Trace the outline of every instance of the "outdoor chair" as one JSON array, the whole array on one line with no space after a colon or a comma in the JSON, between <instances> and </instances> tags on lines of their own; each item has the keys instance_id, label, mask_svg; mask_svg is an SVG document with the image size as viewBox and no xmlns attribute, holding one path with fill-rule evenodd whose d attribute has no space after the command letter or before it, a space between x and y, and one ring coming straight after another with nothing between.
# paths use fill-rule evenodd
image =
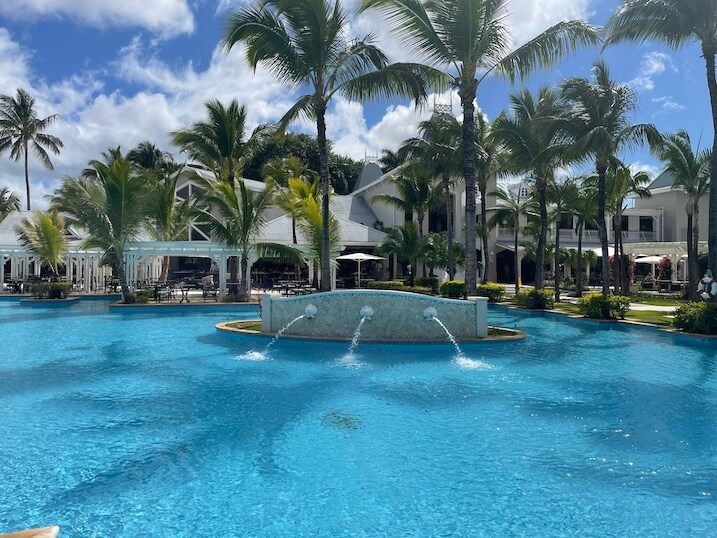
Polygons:
<instances>
[{"instance_id":1,"label":"outdoor chair","mask_svg":"<svg viewBox=\"0 0 717 538\"><path fill-rule=\"evenodd\" d=\"M201 281L203 298L206 302L207 297L213 297L215 301L218 301L218 293L219 291L214 282L213 275L209 275L202 278Z\"/></svg>"}]
</instances>

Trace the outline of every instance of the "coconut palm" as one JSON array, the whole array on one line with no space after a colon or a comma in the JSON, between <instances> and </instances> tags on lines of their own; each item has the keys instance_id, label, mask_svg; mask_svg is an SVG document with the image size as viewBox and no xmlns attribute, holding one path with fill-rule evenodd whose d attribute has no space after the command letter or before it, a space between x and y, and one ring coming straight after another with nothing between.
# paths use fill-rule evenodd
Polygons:
<instances>
[{"instance_id":1,"label":"coconut palm","mask_svg":"<svg viewBox=\"0 0 717 538\"><path fill-rule=\"evenodd\" d=\"M68 246L65 223L63 218L56 209L51 209L47 213L39 212L34 212L32 218L25 217L15 228L20 245L26 248L39 260L42 265L50 267L55 277L59 276L58 266L65 262Z\"/></svg>"},{"instance_id":2,"label":"coconut palm","mask_svg":"<svg viewBox=\"0 0 717 538\"><path fill-rule=\"evenodd\" d=\"M489 222L489 226L494 227L498 225L503 225L512 229L514 233L514 255L515 277L515 291L518 292L520 288L521 274L519 251L519 245L520 223L523 216L534 219L537 215L537 203L533 194L527 197L521 198L518 191L514 193L505 188L500 188L489 195L496 197L496 206L487 210L492 213Z\"/></svg>"},{"instance_id":3,"label":"coconut palm","mask_svg":"<svg viewBox=\"0 0 717 538\"><path fill-rule=\"evenodd\" d=\"M437 267L447 267L448 261L448 245L447 236L442 233L431 233L426 237L427 243L424 258L425 264L430 270L429 276L434 276L434 269ZM465 259L465 251L461 243L454 243L454 261L457 266L463 266Z\"/></svg>"},{"instance_id":4,"label":"coconut palm","mask_svg":"<svg viewBox=\"0 0 717 538\"><path fill-rule=\"evenodd\" d=\"M476 283L476 191L475 104L477 89L486 78L495 73L512 78L526 76L538 67L550 67L561 57L583 45L592 45L598 41L597 29L579 21L568 21L559 23L511 52L512 40L506 24L508 0L362 0L361 9L376 8L383 12L391 28L408 43L412 51L420 55L425 62L444 71L459 94L463 110L463 172L466 192L466 290L474 290Z\"/></svg>"},{"instance_id":5,"label":"coconut palm","mask_svg":"<svg viewBox=\"0 0 717 538\"><path fill-rule=\"evenodd\" d=\"M576 267L576 285L577 295L581 297L583 288L582 275L583 263L585 260L582 250L582 245L583 233L587 224L595 225L599 225L597 218L597 210L596 185L592 185L583 179L577 191L567 205L566 209L575 217L574 221L575 231L578 239L577 252L575 263Z\"/></svg>"},{"instance_id":6,"label":"coconut palm","mask_svg":"<svg viewBox=\"0 0 717 538\"><path fill-rule=\"evenodd\" d=\"M423 261L427 248L427 237L421 236L417 224L409 221L389 230L387 236L377 250L382 254L395 255L398 260L412 265L414 274L419 261Z\"/></svg>"},{"instance_id":7,"label":"coconut palm","mask_svg":"<svg viewBox=\"0 0 717 538\"><path fill-rule=\"evenodd\" d=\"M246 59L254 69L260 64L265 65L277 79L294 88L300 87L308 90L286 113L280 123L284 127L301 116L315 120L317 129L320 161L319 172L321 180L323 224L325 228L322 249L321 286L325 291L330 284L329 227L329 188L330 184L327 140L326 135L326 112L331 99L336 96L360 100L385 96L407 96L418 102L425 100L425 80L431 71L423 67L410 64L389 64L385 54L375 45L373 36L352 40L348 38L349 20L340 2L323 0L260 0L255 5L237 9L228 16L223 41L228 50L238 43L245 44Z\"/></svg>"},{"instance_id":8,"label":"coconut palm","mask_svg":"<svg viewBox=\"0 0 717 538\"><path fill-rule=\"evenodd\" d=\"M402 143L399 154L415 159L422 166L431 171L434 177L438 178L443 194L447 218L447 271L451 280L455 274L453 201L451 191L455 178L460 175L461 161L461 126L453 115L443 113L434 113L430 119L419 124L419 137L411 138Z\"/></svg>"},{"instance_id":9,"label":"coconut palm","mask_svg":"<svg viewBox=\"0 0 717 538\"><path fill-rule=\"evenodd\" d=\"M272 160L262 170L266 181L273 181L280 187L275 196L275 203L292 218L292 243L297 245L297 228L296 224L301 215L303 202L308 198L318 199L320 184L316 173L308 169L308 165L296 157L292 157L278 161Z\"/></svg>"},{"instance_id":10,"label":"coconut palm","mask_svg":"<svg viewBox=\"0 0 717 538\"><path fill-rule=\"evenodd\" d=\"M666 135L663 143L657 150L658 157L665 163L666 169L673 177L673 187L681 190L689 197L686 205L687 221L688 276L690 299L697 300L697 285L700 275L698 260L699 228L699 202L710 186L710 165L712 151L704 150L697 153L693 150L689 135L686 131L681 130L676 133Z\"/></svg>"},{"instance_id":11,"label":"coconut palm","mask_svg":"<svg viewBox=\"0 0 717 538\"><path fill-rule=\"evenodd\" d=\"M624 0L622 6L618 8L606 25L606 45L627 41L643 42L650 39L664 43L673 50L696 41L701 47L701 55L705 62L707 81L710 98L714 134L710 165L710 177L713 184L717 175L717 80L715 72L715 58L717 54L717 0ZM710 189L709 198L709 228L708 232L709 258L708 266L715 272L717 265L717 189Z\"/></svg>"},{"instance_id":12,"label":"coconut palm","mask_svg":"<svg viewBox=\"0 0 717 538\"><path fill-rule=\"evenodd\" d=\"M405 213L415 214L418 225L419 235L423 237L423 227L426 216L430 210L442 201L442 191L434 186L434 175L418 161L411 161L406 164L397 175L393 175L389 181L396 187L396 195L382 194L371 197L371 203L379 203L393 207Z\"/></svg>"},{"instance_id":13,"label":"coconut palm","mask_svg":"<svg viewBox=\"0 0 717 538\"><path fill-rule=\"evenodd\" d=\"M148 171L165 171L169 166L173 164L173 158L170 154L159 149L155 144L150 141L143 141L127 153L126 158L141 170Z\"/></svg>"},{"instance_id":14,"label":"coconut palm","mask_svg":"<svg viewBox=\"0 0 717 538\"><path fill-rule=\"evenodd\" d=\"M554 179L548 182L546 192L547 201L552 205L552 219L555 223L555 252L560 253L560 226L561 216L569 211L566 210L571 202L578 194L577 185L574 179L570 178L561 181ZM554 264L554 283L555 301L560 303L560 255L553 256Z\"/></svg>"},{"instance_id":15,"label":"coconut palm","mask_svg":"<svg viewBox=\"0 0 717 538\"><path fill-rule=\"evenodd\" d=\"M247 111L244 105L240 106L237 100L232 100L226 108L220 101L213 99L204 104L208 117L208 121L198 121L182 129L170 133L173 144L187 152L188 156L212 171L217 179L226 178L232 187L237 176L241 176L241 170L258 148L261 142L271 131L265 126L259 125L247 139Z\"/></svg>"},{"instance_id":16,"label":"coconut palm","mask_svg":"<svg viewBox=\"0 0 717 538\"><path fill-rule=\"evenodd\" d=\"M323 251L322 252L323 236L325 229L323 225L323 214L318 194L318 181L314 181L316 188L311 196L302 197L297 223L305 242L303 246L308 258L313 262L315 284L316 288L318 276L317 268L321 266ZM330 212L329 217L329 262L332 266L340 252L341 240L339 224L336 218Z\"/></svg>"},{"instance_id":17,"label":"coconut palm","mask_svg":"<svg viewBox=\"0 0 717 538\"><path fill-rule=\"evenodd\" d=\"M127 244L137 239L146 222L146 204L150 188L145 176L137 172L131 162L119 156L108 163L93 161L89 164L94 171L94 177L84 177L78 178L66 177L51 198L51 206L65 215L68 225L76 225L85 229L89 234L84 244L85 248L101 248L104 252L103 263L111 266L120 283L125 303L131 300L131 294L126 277L124 263L124 254Z\"/></svg>"},{"instance_id":18,"label":"coconut palm","mask_svg":"<svg viewBox=\"0 0 717 538\"><path fill-rule=\"evenodd\" d=\"M248 270L249 255L280 257L297 261L301 258L294 249L279 244L258 242L258 238L267 221L268 210L272 204L275 188L274 183L267 183L263 191L257 193L249 190L241 179L233 185L228 181L203 181L202 187L205 191L198 205L194 209L193 213L201 222L205 223L217 239L230 249L240 250L241 280L237 299L246 300L250 299L250 284ZM237 282L237 262L232 259L230 281Z\"/></svg>"},{"instance_id":19,"label":"coconut palm","mask_svg":"<svg viewBox=\"0 0 717 538\"><path fill-rule=\"evenodd\" d=\"M57 156L64 143L57 137L43 132L58 119L60 115L54 114L41 119L38 117L34 98L24 89L18 88L15 97L8 95L0 95L0 155L9 149L11 159L18 161L23 157L26 188L26 210L31 211L30 188L28 163L30 150L38 158L45 168L53 171L53 165L48 154L47 149Z\"/></svg>"},{"instance_id":20,"label":"coconut palm","mask_svg":"<svg viewBox=\"0 0 717 538\"><path fill-rule=\"evenodd\" d=\"M0 223L11 213L14 211L19 211L21 206L19 198L7 188L5 187L0 188Z\"/></svg>"},{"instance_id":21,"label":"coconut palm","mask_svg":"<svg viewBox=\"0 0 717 538\"><path fill-rule=\"evenodd\" d=\"M381 156L378 162L382 169L385 174L403 164L405 160L401 153L384 148L382 151Z\"/></svg>"},{"instance_id":22,"label":"coconut palm","mask_svg":"<svg viewBox=\"0 0 717 538\"><path fill-rule=\"evenodd\" d=\"M181 202L177 202L177 185L179 174L171 167L163 176L157 177L152 172L148 178L149 186L146 203L146 210L147 218L145 230L151 239L163 242L186 240L189 226L193 218L193 202L188 199ZM164 256L160 280L165 283L168 277L170 261L170 256Z\"/></svg>"},{"instance_id":23,"label":"coconut palm","mask_svg":"<svg viewBox=\"0 0 717 538\"><path fill-rule=\"evenodd\" d=\"M552 181L555 169L564 160L560 145L556 141L556 122L552 120L560 110L556 93L543 86L534 97L529 90L523 90L510 96L511 108L509 113L501 113L494 121L492 127L493 137L508 151L504 170L517 174L529 174L533 179L539 211L540 224L535 255L535 289L542 289L544 285L545 251L549 222L547 206L547 185Z\"/></svg>"},{"instance_id":24,"label":"coconut palm","mask_svg":"<svg viewBox=\"0 0 717 538\"><path fill-rule=\"evenodd\" d=\"M633 174L630 168L621 163L618 163L608 171L606 178L606 197L609 211L613 218L614 242L614 262L615 294L629 295L629 286L622 234L622 216L627 197L650 198L651 194L647 187L652 181L650 175L643 171L638 171Z\"/></svg>"},{"instance_id":25,"label":"coconut palm","mask_svg":"<svg viewBox=\"0 0 717 538\"><path fill-rule=\"evenodd\" d=\"M594 159L598 179L597 198L597 208L598 230L602 252L602 292L605 298L609 295L609 265L607 228L605 219L606 199L606 176L609 166L615 161L617 153L622 149L648 141L652 145L659 143L661 137L654 125L645 123L631 124L629 116L636 106L636 97L630 86L617 84L611 79L607 65L601 61L595 61L593 70L594 82L582 78L570 78L560 85L561 94L566 104L566 112L556 121L571 144L572 156L577 159Z\"/></svg>"}]
</instances>

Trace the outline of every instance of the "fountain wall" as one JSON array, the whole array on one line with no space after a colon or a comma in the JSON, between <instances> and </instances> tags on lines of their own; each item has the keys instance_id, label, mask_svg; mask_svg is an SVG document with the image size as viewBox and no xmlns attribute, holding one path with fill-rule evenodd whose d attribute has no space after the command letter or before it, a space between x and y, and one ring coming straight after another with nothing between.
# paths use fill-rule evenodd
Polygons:
<instances>
[{"instance_id":1,"label":"fountain wall","mask_svg":"<svg viewBox=\"0 0 717 538\"><path fill-rule=\"evenodd\" d=\"M275 333L306 312L306 307L311 304L317 308L315 318L303 317L282 334L320 338L350 339L362 318L361 309L367 306L374 311L370 319L366 319L361 330L361 341L445 341L446 335L442 328L423 314L426 307L435 309L436 316L458 340L469 340L487 337L487 297L474 297L467 301L448 299L396 291L374 290L340 290L297 297L277 298L268 294L262 295L262 332Z\"/></svg>"}]
</instances>

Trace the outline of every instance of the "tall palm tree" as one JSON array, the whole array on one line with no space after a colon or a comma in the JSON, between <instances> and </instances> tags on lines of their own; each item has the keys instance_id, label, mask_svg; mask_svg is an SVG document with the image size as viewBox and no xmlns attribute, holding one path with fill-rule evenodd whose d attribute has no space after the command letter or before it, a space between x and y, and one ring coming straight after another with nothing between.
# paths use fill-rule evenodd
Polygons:
<instances>
[{"instance_id":1,"label":"tall palm tree","mask_svg":"<svg viewBox=\"0 0 717 538\"><path fill-rule=\"evenodd\" d=\"M153 143L147 140L139 143L138 145L127 153L126 158L141 170L150 171L165 171L173 162L172 156L167 152L162 151Z\"/></svg>"},{"instance_id":2,"label":"tall palm tree","mask_svg":"<svg viewBox=\"0 0 717 538\"><path fill-rule=\"evenodd\" d=\"M178 203L176 194L179 175L173 166L166 171L163 175L158 177L151 172L148 178L149 188L147 195L146 206L147 219L145 229L151 239L163 242L187 240L188 229L193 217L193 202L188 199ZM161 281L166 282L169 274L170 256L164 256L162 266Z\"/></svg>"},{"instance_id":3,"label":"tall palm tree","mask_svg":"<svg viewBox=\"0 0 717 538\"><path fill-rule=\"evenodd\" d=\"M407 222L389 230L387 236L377 250L381 253L389 255L395 255L399 261L408 263L412 265L414 274L419 261L423 261L427 248L427 237L421 236L417 224L413 222Z\"/></svg>"},{"instance_id":4,"label":"tall palm tree","mask_svg":"<svg viewBox=\"0 0 717 538\"><path fill-rule=\"evenodd\" d=\"M636 108L636 97L630 86L617 84L611 79L607 65L601 61L595 61L593 70L594 82L582 78L571 78L563 82L560 86L561 95L566 104L565 113L556 121L570 142L572 155L576 159L594 159L598 179L597 200L598 231L602 250L602 292L604 297L609 297L609 262L607 228L605 219L606 199L606 176L608 168L615 160L617 154L621 149L648 141L652 145L659 143L661 137L654 125L642 123L632 124L628 115Z\"/></svg>"},{"instance_id":5,"label":"tall palm tree","mask_svg":"<svg viewBox=\"0 0 717 538\"><path fill-rule=\"evenodd\" d=\"M25 247L37 257L42 265L49 266L55 276L58 276L58 266L64 263L67 254L68 246L65 223L63 218L56 209L51 209L46 213L35 211L32 218L24 218L15 228L20 244Z\"/></svg>"},{"instance_id":6,"label":"tall palm tree","mask_svg":"<svg viewBox=\"0 0 717 538\"><path fill-rule=\"evenodd\" d=\"M423 237L423 227L425 219L431 208L435 207L442 199L442 193L440 189L436 189L433 180L433 174L418 161L410 161L402 168L400 172L389 180L396 188L396 195L382 194L376 195L371 198L372 203L381 203L411 214L415 213L418 225L419 235Z\"/></svg>"},{"instance_id":7,"label":"tall palm tree","mask_svg":"<svg viewBox=\"0 0 717 538\"><path fill-rule=\"evenodd\" d=\"M386 96L407 96L421 103L426 97L425 86L430 70L411 64L389 64L385 54L375 45L373 35L351 41L348 37L349 21L339 0L260 0L255 5L237 9L228 16L223 41L228 50L238 43L246 44L246 59L253 68L263 63L277 79L294 88L306 88L309 93L303 94L284 116L280 122L283 128L300 116L316 120L320 161L319 174L321 179L323 224L325 228L322 247L321 288L326 291L330 287L329 224L329 190L330 184L326 127L326 114L329 103L335 95L361 100Z\"/></svg>"},{"instance_id":8,"label":"tall palm tree","mask_svg":"<svg viewBox=\"0 0 717 538\"><path fill-rule=\"evenodd\" d=\"M323 223L323 216L317 188L315 194L303 197L301 201L297 220L297 224L305 242L303 246L308 257L314 265L314 285L317 284L318 274L316 268L321 266L323 237L325 230ZM338 220L330 212L329 217L329 264L335 264L335 258L340 254L340 230ZM314 181L314 185L318 185L318 181Z\"/></svg>"},{"instance_id":9,"label":"tall palm tree","mask_svg":"<svg viewBox=\"0 0 717 538\"><path fill-rule=\"evenodd\" d=\"M60 153L63 143L58 137L42 132L59 119L59 115L54 114L41 119L37 116L34 98L24 89L18 88L15 97L8 95L0 95L0 155L9 149L11 159L18 161L23 157L26 188L26 210L31 211L30 188L28 161L30 150L48 170L54 170L47 149L56 155Z\"/></svg>"},{"instance_id":10,"label":"tall palm tree","mask_svg":"<svg viewBox=\"0 0 717 538\"><path fill-rule=\"evenodd\" d=\"M638 171L633 174L629 167L621 163L615 163L606 176L606 197L609 211L613 218L614 242L614 254L613 263L616 294L629 295L629 286L622 234L622 216L627 197L650 198L651 194L647 187L651 181L650 175L643 171Z\"/></svg>"},{"instance_id":11,"label":"tall palm tree","mask_svg":"<svg viewBox=\"0 0 717 538\"><path fill-rule=\"evenodd\" d=\"M247 139L247 111L244 105L240 106L237 100L232 100L227 107L216 99L204 103L208 117L208 121L198 121L182 129L170 133L173 144L187 152L188 156L212 171L217 179L225 178L233 188L236 177L241 175L242 168L258 148L261 142L271 131L265 126L259 125Z\"/></svg>"},{"instance_id":12,"label":"tall palm tree","mask_svg":"<svg viewBox=\"0 0 717 538\"><path fill-rule=\"evenodd\" d=\"M111 266L120 283L125 303L130 300L131 294L126 277L124 262L125 245L137 239L146 222L146 202L148 197L149 185L145 176L137 172L131 162L119 156L107 163L93 160L90 165L94 172L94 177L83 177L79 178L65 177L61 185L51 197L51 206L65 215L68 225L76 225L86 229L89 235L84 244L85 248L99 248L104 251L103 262Z\"/></svg>"},{"instance_id":13,"label":"tall palm tree","mask_svg":"<svg viewBox=\"0 0 717 538\"><path fill-rule=\"evenodd\" d=\"M460 174L462 153L461 148L461 127L456 118L448 113L434 113L430 119L419 123L419 137L411 138L403 142L399 150L399 154L414 159L433 174L439 181L443 194L447 218L447 271L451 280L455 276L454 231L453 200L451 194L451 189L456 179Z\"/></svg>"},{"instance_id":14,"label":"tall palm tree","mask_svg":"<svg viewBox=\"0 0 717 538\"><path fill-rule=\"evenodd\" d=\"M229 248L239 250L242 277L237 298L247 301L250 297L250 284L248 272L248 262L251 254L290 258L294 260L299 259L298 253L289 247L272 243L259 242L258 238L267 221L268 208L272 205L275 188L274 183L267 183L265 189L258 193L249 190L241 179L233 185L228 181L204 181L202 187L206 190L199 203L195 207L194 214L200 221L205 223L220 242ZM230 281L237 282L237 264L232 260Z\"/></svg>"},{"instance_id":15,"label":"tall palm tree","mask_svg":"<svg viewBox=\"0 0 717 538\"><path fill-rule=\"evenodd\" d=\"M560 257L558 254L560 251L560 226L561 218L564 213L568 213L567 209L572 201L578 196L577 184L573 178L568 178L560 182L554 178L547 185L546 193L547 201L552 205L553 211L553 220L555 223L555 255L553 256L554 264L554 283L555 301L560 303Z\"/></svg>"},{"instance_id":16,"label":"tall palm tree","mask_svg":"<svg viewBox=\"0 0 717 538\"><path fill-rule=\"evenodd\" d=\"M606 45L627 41L643 42L652 39L662 42L674 50L692 42L699 43L706 68L707 85L709 90L713 128L713 143L710 165L710 177L713 185L717 178L717 82L715 64L715 58L717 54L717 0L623 0L623 4L613 15L606 25ZM712 188L709 194L709 223L708 238L709 252L708 265L714 272L717 268L717 189Z\"/></svg>"},{"instance_id":17,"label":"tall palm tree","mask_svg":"<svg viewBox=\"0 0 717 538\"><path fill-rule=\"evenodd\" d=\"M657 155L666 165L666 169L673 177L673 187L682 190L689 198L686 206L687 218L687 238L689 291L691 299L697 300L697 284L700 277L698 261L699 229L699 201L710 187L710 164L712 156L712 151L706 150L695 152L692 147L689 135L686 131L681 130L675 133L666 135L663 143L657 150Z\"/></svg>"},{"instance_id":18,"label":"tall palm tree","mask_svg":"<svg viewBox=\"0 0 717 538\"><path fill-rule=\"evenodd\" d=\"M498 225L504 225L512 229L514 233L514 256L515 278L515 291L518 292L520 288L521 274L519 251L519 239L521 217L525 216L529 218L533 218L537 216L537 203L533 194L522 199L518 192L514 193L507 189L500 188L489 195L496 197L496 206L487 209L492 213L489 222L489 226L494 227Z\"/></svg>"},{"instance_id":19,"label":"tall palm tree","mask_svg":"<svg viewBox=\"0 0 717 538\"><path fill-rule=\"evenodd\" d=\"M516 76L525 77L538 67L550 67L561 57L583 45L592 45L598 42L598 30L580 21L568 21L559 23L511 52L512 40L506 24L508 0L362 0L361 9L376 8L382 11L393 30L408 42L414 52L418 53L426 63L444 71L453 87L458 90L463 110L463 172L466 192L466 291L473 295L476 283L476 177L475 124L475 101L479 85L490 75L497 73L512 79Z\"/></svg>"},{"instance_id":20,"label":"tall palm tree","mask_svg":"<svg viewBox=\"0 0 717 538\"><path fill-rule=\"evenodd\" d=\"M297 244L297 222L301 217L304 210L304 204L307 199L319 199L320 183L317 177L312 180L309 176L302 177L300 176L289 177L287 187L279 190L275 197L275 203L290 216L292 220L292 240L293 244Z\"/></svg>"},{"instance_id":21,"label":"tall palm tree","mask_svg":"<svg viewBox=\"0 0 717 538\"><path fill-rule=\"evenodd\" d=\"M382 151L380 159L378 161L384 173L386 173L394 169L403 164L405 160L401 153L385 148Z\"/></svg>"},{"instance_id":22,"label":"tall palm tree","mask_svg":"<svg viewBox=\"0 0 717 538\"><path fill-rule=\"evenodd\" d=\"M539 211L540 224L535 255L535 289L542 289L544 285L545 251L549 222L547 206L547 187L553 178L555 169L564 160L560 145L556 141L556 122L551 120L560 110L556 93L543 86L534 97L527 88L510 96L511 106L510 113L501 113L494 121L492 127L493 136L507 149L506 169L516 174L529 174L533 179Z\"/></svg>"},{"instance_id":23,"label":"tall palm tree","mask_svg":"<svg viewBox=\"0 0 717 538\"><path fill-rule=\"evenodd\" d=\"M11 213L14 211L19 211L21 206L19 198L7 188L5 187L0 188L0 223Z\"/></svg>"},{"instance_id":24,"label":"tall palm tree","mask_svg":"<svg viewBox=\"0 0 717 538\"><path fill-rule=\"evenodd\" d=\"M586 182L583 178L573 198L568 203L566 208L575 218L574 222L575 230L578 240L576 262L576 285L577 295L581 297L583 288L582 277L583 262L585 258L582 251L582 241L585 228L587 224L598 225L597 212L596 186Z\"/></svg>"}]
</instances>

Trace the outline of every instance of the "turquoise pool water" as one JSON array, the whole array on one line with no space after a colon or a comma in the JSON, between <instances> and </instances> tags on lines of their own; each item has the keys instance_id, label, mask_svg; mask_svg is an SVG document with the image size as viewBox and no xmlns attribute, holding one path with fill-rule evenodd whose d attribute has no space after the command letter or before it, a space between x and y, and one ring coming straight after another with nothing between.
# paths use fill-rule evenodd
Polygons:
<instances>
[{"instance_id":1,"label":"turquoise pool water","mask_svg":"<svg viewBox=\"0 0 717 538\"><path fill-rule=\"evenodd\" d=\"M278 536L364 537L389 536L713 536L717 527L717 344L643 330L498 309L490 311L491 322L525 330L529 336L522 342L464 346L469 362L456 363L451 345L360 345L354 362L343 358L348 345L281 341L271 349L270 360L251 360L267 341L216 332L214 323L252 314L232 307L108 311L105 301L83 301L71 306L48 308L22 306L16 301L0 300L0 532L50 524L62 525L61 537Z\"/></svg>"}]
</instances>

